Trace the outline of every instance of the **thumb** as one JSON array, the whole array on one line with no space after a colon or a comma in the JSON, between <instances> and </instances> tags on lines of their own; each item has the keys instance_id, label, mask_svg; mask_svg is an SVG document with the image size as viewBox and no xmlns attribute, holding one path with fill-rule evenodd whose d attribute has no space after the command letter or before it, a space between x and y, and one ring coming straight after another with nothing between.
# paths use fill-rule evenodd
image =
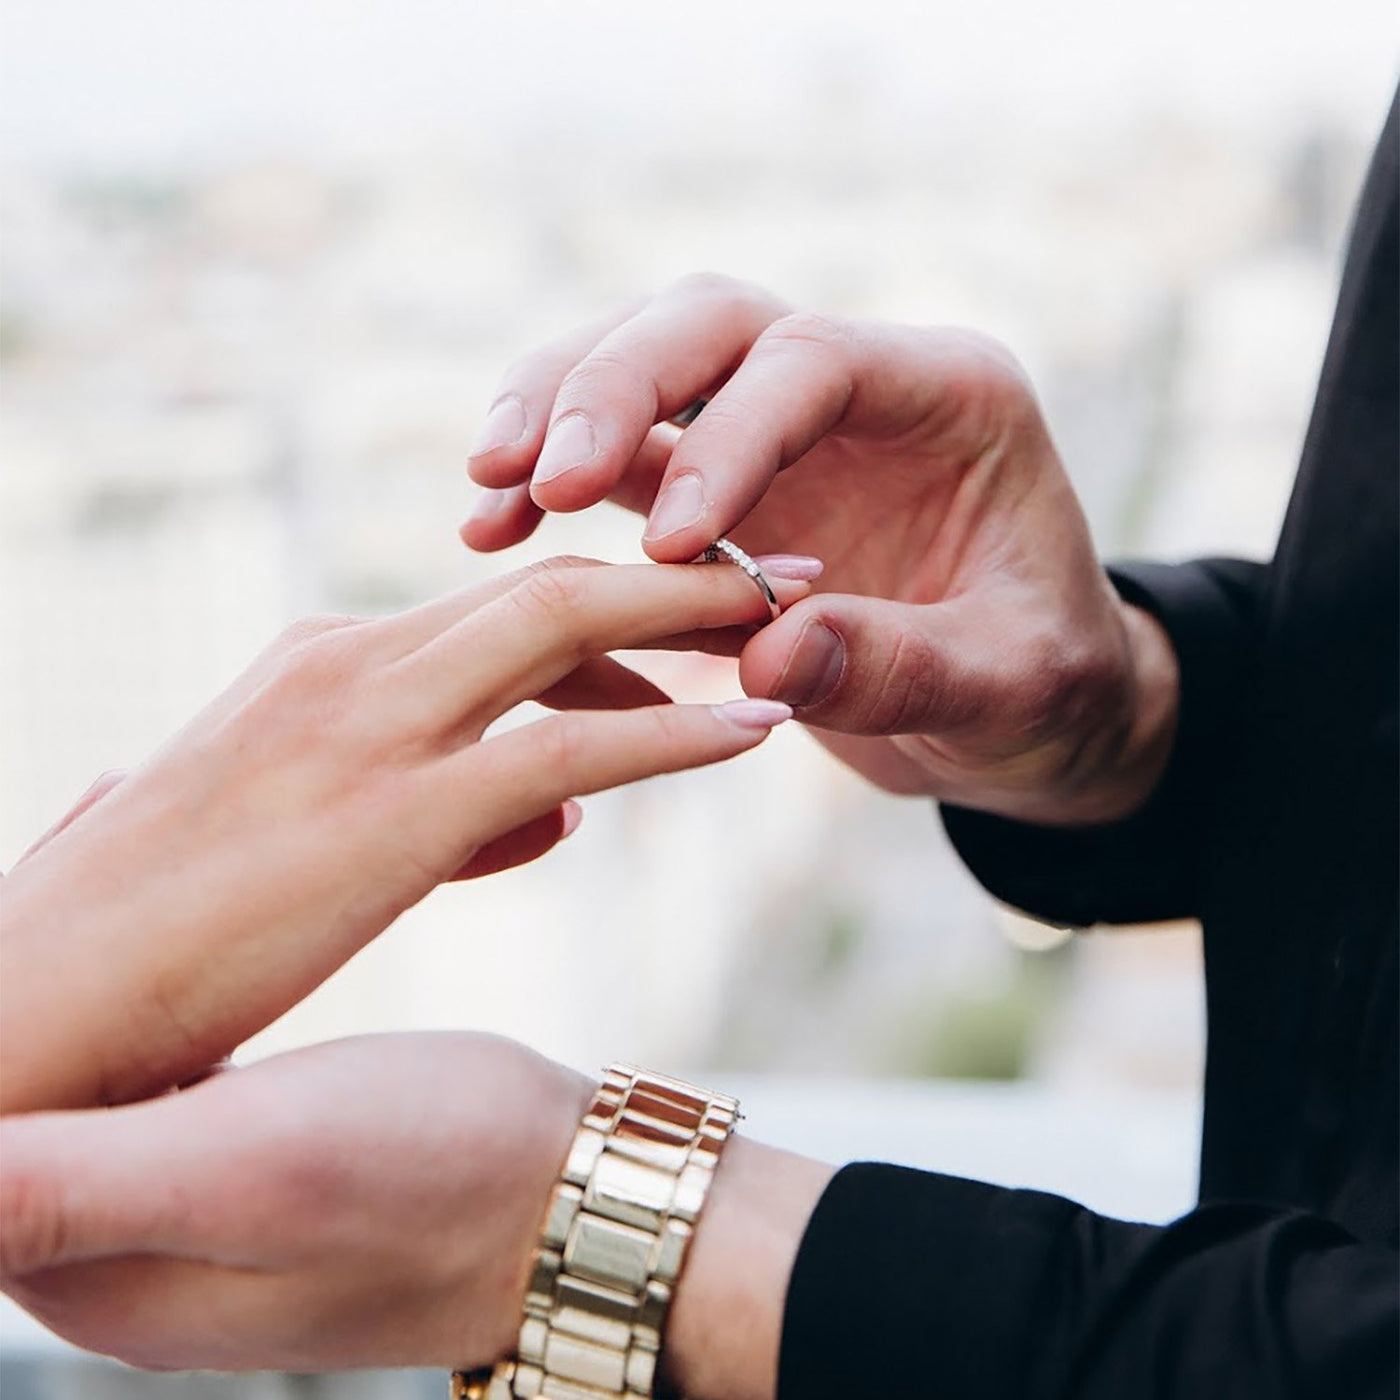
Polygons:
<instances>
[{"instance_id":1,"label":"thumb","mask_svg":"<svg viewBox=\"0 0 1400 1400\"><path fill-rule=\"evenodd\" d=\"M992 690L995 672L986 629L973 629L959 599L925 606L850 595L822 594L800 602L754 636L741 654L740 679L747 694L782 700L793 706L802 722L850 734L878 736L951 730L981 714Z\"/></svg>"},{"instance_id":2,"label":"thumb","mask_svg":"<svg viewBox=\"0 0 1400 1400\"><path fill-rule=\"evenodd\" d=\"M171 1137L166 1119L177 1098L123 1108L18 1115L0 1120L0 1279L14 1279L55 1266L115 1255L190 1252L189 1227L196 1217L190 1206L188 1171L189 1150Z\"/></svg>"}]
</instances>

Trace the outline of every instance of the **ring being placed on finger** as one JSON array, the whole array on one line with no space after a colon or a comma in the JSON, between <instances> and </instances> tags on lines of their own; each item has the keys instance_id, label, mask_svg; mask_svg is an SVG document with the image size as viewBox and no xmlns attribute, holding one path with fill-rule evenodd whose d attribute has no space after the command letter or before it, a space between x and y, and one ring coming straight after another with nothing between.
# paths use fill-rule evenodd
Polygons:
<instances>
[{"instance_id":1,"label":"ring being placed on finger","mask_svg":"<svg viewBox=\"0 0 1400 1400\"><path fill-rule=\"evenodd\" d=\"M686 428L698 418L708 402L707 398L701 397L695 400L672 416L669 420L675 426L682 429Z\"/></svg>"},{"instance_id":2,"label":"ring being placed on finger","mask_svg":"<svg viewBox=\"0 0 1400 1400\"><path fill-rule=\"evenodd\" d=\"M781 613L781 606L771 586L753 559L743 550L726 538L720 538L707 547L701 557L702 561L711 563L726 560L743 570L755 583L769 608L770 620L778 618Z\"/></svg>"}]
</instances>

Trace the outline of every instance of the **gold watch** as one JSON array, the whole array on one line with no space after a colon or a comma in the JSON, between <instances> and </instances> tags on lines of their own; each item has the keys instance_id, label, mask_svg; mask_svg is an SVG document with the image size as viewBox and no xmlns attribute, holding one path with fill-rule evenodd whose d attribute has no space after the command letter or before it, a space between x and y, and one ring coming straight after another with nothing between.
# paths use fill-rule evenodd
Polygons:
<instances>
[{"instance_id":1,"label":"gold watch","mask_svg":"<svg viewBox=\"0 0 1400 1400\"><path fill-rule=\"evenodd\" d=\"M550 1201L532 1266L516 1357L492 1368L453 1374L453 1400L617 1400L642 1400L653 1395L659 1350L673 1291L724 1145L739 1118L738 1101L684 1082L617 1063L610 1066L578 1130Z\"/></svg>"}]
</instances>

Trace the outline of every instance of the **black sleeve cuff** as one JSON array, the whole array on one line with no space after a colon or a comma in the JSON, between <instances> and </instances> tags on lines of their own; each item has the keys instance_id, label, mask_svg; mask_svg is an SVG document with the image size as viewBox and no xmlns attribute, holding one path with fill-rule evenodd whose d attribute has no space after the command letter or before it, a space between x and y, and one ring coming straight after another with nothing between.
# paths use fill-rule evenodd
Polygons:
<instances>
[{"instance_id":1,"label":"black sleeve cuff","mask_svg":"<svg viewBox=\"0 0 1400 1400\"><path fill-rule=\"evenodd\" d=\"M945 804L943 821L957 851L976 878L997 898L1048 922L1074 926L1155 921L1198 914L1200 837L1215 785L1230 763L1239 719L1253 686L1256 626L1266 567L1241 561L1205 560L1179 565L1140 563L1113 566L1108 572L1123 599L1155 616L1171 638L1179 662L1181 691L1177 730L1167 770L1148 802L1132 816L1111 824L1080 828L1039 827Z\"/></svg>"},{"instance_id":2,"label":"black sleeve cuff","mask_svg":"<svg viewBox=\"0 0 1400 1400\"><path fill-rule=\"evenodd\" d=\"M858 1162L834 1175L807 1226L794 1266L786 1301L777 1400L844 1400L853 1396L914 1397L945 1395L970 1400L1023 1394L1033 1337L1053 1321L1035 1314L1045 1295L1044 1261L1079 1208L1059 1198L889 1165Z\"/></svg>"},{"instance_id":3,"label":"black sleeve cuff","mask_svg":"<svg viewBox=\"0 0 1400 1400\"><path fill-rule=\"evenodd\" d=\"M1358 1241L1335 1223L1303 1212L1244 1202L1214 1202L1161 1227L1106 1218L1060 1197L868 1162L846 1167L832 1178L804 1233L788 1288L779 1363L778 1400L844 1400L848 1397L955 1397L959 1400L1121 1400L1125 1397L1273 1396L1395 1396L1400 1342L1400 1275L1393 1246Z\"/></svg>"}]
</instances>

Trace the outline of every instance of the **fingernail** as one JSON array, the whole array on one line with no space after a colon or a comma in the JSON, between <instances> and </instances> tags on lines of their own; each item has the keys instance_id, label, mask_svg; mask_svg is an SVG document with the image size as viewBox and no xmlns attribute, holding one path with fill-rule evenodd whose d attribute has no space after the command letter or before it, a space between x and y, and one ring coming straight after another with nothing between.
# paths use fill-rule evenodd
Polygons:
<instances>
[{"instance_id":1,"label":"fingernail","mask_svg":"<svg viewBox=\"0 0 1400 1400\"><path fill-rule=\"evenodd\" d=\"M498 489L485 489L479 493L469 516L472 521L482 521L499 515L509 504L510 496L509 491Z\"/></svg>"},{"instance_id":2,"label":"fingernail","mask_svg":"<svg viewBox=\"0 0 1400 1400\"><path fill-rule=\"evenodd\" d=\"M469 453L473 457L481 456L499 448L516 444L525 436L526 422L523 403L517 395L509 395L493 405L481 427Z\"/></svg>"},{"instance_id":3,"label":"fingernail","mask_svg":"<svg viewBox=\"0 0 1400 1400\"><path fill-rule=\"evenodd\" d=\"M841 677L845 662L845 647L842 638L828 626L816 619L810 619L803 628L774 689L777 694L795 707L808 707L818 704L830 694Z\"/></svg>"},{"instance_id":4,"label":"fingernail","mask_svg":"<svg viewBox=\"0 0 1400 1400\"><path fill-rule=\"evenodd\" d=\"M793 716L792 707L785 703L767 699L738 699L713 707L716 714L743 728L757 730L770 730Z\"/></svg>"},{"instance_id":5,"label":"fingernail","mask_svg":"<svg viewBox=\"0 0 1400 1400\"><path fill-rule=\"evenodd\" d=\"M817 558L805 555L758 555L753 561L767 577L792 581L815 581L824 571L824 562Z\"/></svg>"},{"instance_id":6,"label":"fingernail","mask_svg":"<svg viewBox=\"0 0 1400 1400\"><path fill-rule=\"evenodd\" d=\"M565 839L574 833L578 828L583 818L583 811L578 802L571 799L563 802L563 821L560 839Z\"/></svg>"},{"instance_id":7,"label":"fingernail","mask_svg":"<svg viewBox=\"0 0 1400 1400\"><path fill-rule=\"evenodd\" d=\"M570 412L557 421L549 431L534 469L532 481L537 484L547 481L585 464L593 458L596 452L596 440L593 428L587 417L578 412Z\"/></svg>"},{"instance_id":8,"label":"fingernail","mask_svg":"<svg viewBox=\"0 0 1400 1400\"><path fill-rule=\"evenodd\" d=\"M677 477L668 485L654 504L644 536L648 540L659 539L700 522L705 512L706 506L703 482L696 472L687 472Z\"/></svg>"}]
</instances>

